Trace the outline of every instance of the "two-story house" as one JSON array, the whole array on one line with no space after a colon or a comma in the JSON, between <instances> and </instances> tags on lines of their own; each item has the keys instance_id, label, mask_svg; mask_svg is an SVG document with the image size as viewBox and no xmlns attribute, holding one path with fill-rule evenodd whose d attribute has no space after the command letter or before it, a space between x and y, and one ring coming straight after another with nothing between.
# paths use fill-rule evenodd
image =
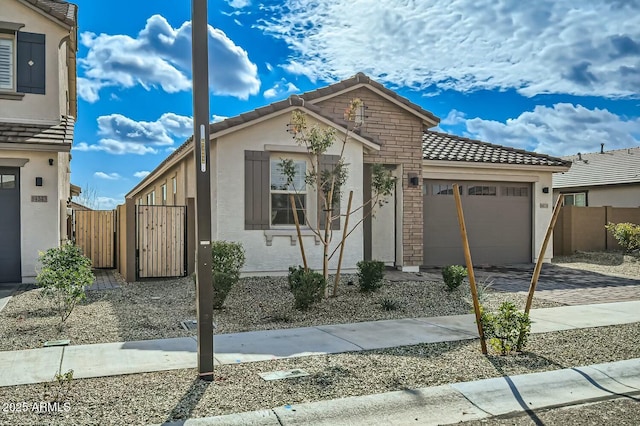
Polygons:
<instances>
[{"instance_id":1,"label":"two-story house","mask_svg":"<svg viewBox=\"0 0 640 426\"><path fill-rule=\"evenodd\" d=\"M67 203L70 198L70 152L73 140L74 123L77 112L76 84L77 6L62 0L1 0L0 17L0 234L2 241L0 245L0 283L32 282L35 278L39 251L58 246L66 239Z\"/></svg>"}]
</instances>

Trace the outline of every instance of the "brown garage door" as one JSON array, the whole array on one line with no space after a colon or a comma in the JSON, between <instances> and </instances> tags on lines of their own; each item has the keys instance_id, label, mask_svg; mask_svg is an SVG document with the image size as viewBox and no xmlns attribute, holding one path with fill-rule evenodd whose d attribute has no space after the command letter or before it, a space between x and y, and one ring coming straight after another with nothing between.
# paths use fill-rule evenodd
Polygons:
<instances>
[{"instance_id":1,"label":"brown garage door","mask_svg":"<svg viewBox=\"0 0 640 426\"><path fill-rule=\"evenodd\" d=\"M472 258L475 265L500 265L531 262L531 210L531 185L527 183L511 182L490 182L458 181L461 188L462 202ZM455 264L464 264L464 259L453 192L453 181L425 180L424 197L424 266L439 266Z\"/></svg>"}]
</instances>

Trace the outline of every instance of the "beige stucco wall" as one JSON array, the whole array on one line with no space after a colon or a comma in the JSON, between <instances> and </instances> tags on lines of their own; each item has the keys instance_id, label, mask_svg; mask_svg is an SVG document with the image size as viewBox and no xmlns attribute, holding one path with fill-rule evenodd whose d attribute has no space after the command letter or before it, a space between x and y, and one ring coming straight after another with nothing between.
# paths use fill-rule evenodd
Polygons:
<instances>
[{"instance_id":1,"label":"beige stucco wall","mask_svg":"<svg viewBox=\"0 0 640 426\"><path fill-rule=\"evenodd\" d=\"M45 34L46 63L45 68L46 78L45 95L27 93L21 100L0 100L0 118L16 121L26 121L30 120L59 122L61 114L66 114L66 104L68 83L61 84L61 80L67 80L66 72L61 75L61 71L66 71L66 44L60 45L61 40L69 35L69 31L45 16L40 11L13 0L2 0L1 20L25 25L20 31Z\"/></svg>"},{"instance_id":2,"label":"beige stucco wall","mask_svg":"<svg viewBox=\"0 0 640 426\"><path fill-rule=\"evenodd\" d=\"M20 170L20 214L22 274L23 282L31 282L35 280L38 252L59 245L61 236L61 212L58 188L58 169L57 165L49 166L49 159L56 161L58 157L56 152L0 151L0 159L20 158L29 160ZM47 196L47 202L32 202L32 196ZM39 187L35 185L36 177L43 177L43 186Z\"/></svg>"},{"instance_id":3,"label":"beige stucco wall","mask_svg":"<svg viewBox=\"0 0 640 426\"><path fill-rule=\"evenodd\" d=\"M491 164L486 165L486 167L461 167L449 162L425 161L423 168L423 178L428 179L458 180L526 182L532 184L532 202L533 206L532 217L532 262L537 261L539 251L543 243L547 228L553 212L553 194L551 190L552 182L552 171L534 167L520 166L513 168ZM550 262L553 255L553 243L550 239L542 261ZM544 187L549 188L549 193L543 193Z\"/></svg>"},{"instance_id":4,"label":"beige stucco wall","mask_svg":"<svg viewBox=\"0 0 640 426\"><path fill-rule=\"evenodd\" d=\"M216 239L242 242L247 254L247 259L244 271L252 274L275 273L286 273L289 266L302 264L300 250L294 236L293 243L290 236L273 236L272 245L267 245L266 234L274 230L244 230L244 150L263 150L265 145L295 146L295 142L286 131L286 125L290 120L290 113L285 113L279 116L225 136L218 138L213 159L215 166L215 175L212 179L217 210L213 217L212 228L218 231L214 234ZM349 166L349 174L341 207L342 212L346 210L347 199L349 190L354 190L354 206L362 205L362 145L354 140L347 143L344 156ZM363 243L362 226L359 226L348 239L343 262L343 271L354 270L357 262L363 259ZM311 268L322 270L322 245L316 245L313 235L303 237L308 261ZM272 158L303 158L298 154L272 150ZM312 209L316 210L314 194L310 192L307 197ZM332 249L336 244L342 231L343 221L340 231L334 231ZM339 155L339 148L337 144L327 152L332 155ZM358 211L350 220L352 224L357 223L362 215ZM329 265L332 269L336 267L338 257L336 254ZM295 231L295 227L279 227L289 233ZM315 121L309 116L309 125Z\"/></svg>"},{"instance_id":5,"label":"beige stucco wall","mask_svg":"<svg viewBox=\"0 0 640 426\"><path fill-rule=\"evenodd\" d=\"M640 207L640 184L635 184L612 186L577 188L562 188L554 190L554 200L559 193L584 192L588 192L588 206L593 207L601 207L605 206L620 207Z\"/></svg>"}]
</instances>

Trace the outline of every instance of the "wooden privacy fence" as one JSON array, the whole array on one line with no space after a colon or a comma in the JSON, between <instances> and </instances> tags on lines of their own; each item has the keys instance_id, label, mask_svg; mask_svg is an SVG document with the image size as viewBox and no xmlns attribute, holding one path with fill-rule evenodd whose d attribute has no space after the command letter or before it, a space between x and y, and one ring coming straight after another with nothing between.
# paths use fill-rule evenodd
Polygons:
<instances>
[{"instance_id":1,"label":"wooden privacy fence","mask_svg":"<svg viewBox=\"0 0 640 426\"><path fill-rule=\"evenodd\" d=\"M76 245L81 248L83 254L91 259L93 268L115 268L115 253L114 248L116 216L114 210L105 211L103 210L85 210L87 211L75 210L73 219L74 225L74 240Z\"/></svg>"},{"instance_id":2,"label":"wooden privacy fence","mask_svg":"<svg viewBox=\"0 0 640 426\"><path fill-rule=\"evenodd\" d=\"M158 206L136 205L136 238L137 278L164 277L174 277L185 276L187 271L186 260L186 206Z\"/></svg>"},{"instance_id":3,"label":"wooden privacy fence","mask_svg":"<svg viewBox=\"0 0 640 426\"><path fill-rule=\"evenodd\" d=\"M554 231L554 256L569 255L577 251L593 251L622 250L617 242L605 228L606 223L621 223L628 222L640 224L640 208L592 207L563 206Z\"/></svg>"}]
</instances>

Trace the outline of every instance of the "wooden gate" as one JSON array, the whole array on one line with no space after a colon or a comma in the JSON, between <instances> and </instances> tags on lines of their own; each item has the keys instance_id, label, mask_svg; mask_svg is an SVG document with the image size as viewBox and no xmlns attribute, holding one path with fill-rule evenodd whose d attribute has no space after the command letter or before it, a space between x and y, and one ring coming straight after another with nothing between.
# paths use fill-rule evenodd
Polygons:
<instances>
[{"instance_id":1,"label":"wooden gate","mask_svg":"<svg viewBox=\"0 0 640 426\"><path fill-rule=\"evenodd\" d=\"M74 237L75 244L82 249L83 254L91 259L93 268L115 268L115 252L114 248L115 234L115 225L116 219L114 210L76 210L74 213L74 219L73 223L75 228Z\"/></svg>"},{"instance_id":2,"label":"wooden gate","mask_svg":"<svg viewBox=\"0 0 640 426\"><path fill-rule=\"evenodd\" d=\"M186 206L158 206L136 205L136 234L137 278L164 277L180 277L186 275Z\"/></svg>"}]
</instances>

